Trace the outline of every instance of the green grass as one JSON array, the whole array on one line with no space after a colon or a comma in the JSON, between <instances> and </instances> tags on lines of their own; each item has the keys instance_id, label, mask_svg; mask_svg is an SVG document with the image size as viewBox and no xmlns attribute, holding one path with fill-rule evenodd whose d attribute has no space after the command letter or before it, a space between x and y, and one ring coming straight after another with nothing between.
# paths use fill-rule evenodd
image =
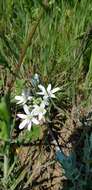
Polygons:
<instances>
[{"instance_id":1,"label":"green grass","mask_svg":"<svg viewBox=\"0 0 92 190\"><path fill-rule=\"evenodd\" d=\"M20 93L24 87L24 85L29 86L31 77L34 73L38 73L41 77L42 82L45 84L52 83L53 86L60 86L62 90L61 91L58 96L57 104L66 112L74 105L79 108L80 107L86 109L91 107L92 99L92 22L92 0L80 0L82 1L74 0L69 1L64 0L52 1L51 5L45 4L41 0L37 1L23 0L1 0L0 3L0 94L1 94L0 98L7 93L8 84L12 79L15 73L16 75L13 82L11 94L11 104L15 95ZM14 190L19 183L20 185L19 190L24 187L20 184L26 174L27 167L22 168L18 168L17 162L14 167L14 173L11 168L11 170L7 184L9 185L4 187L1 184L2 189L5 188L10 190ZM89 140L89 135L85 133L86 138L83 149L84 151L84 155L86 155L85 151L92 148L86 147L91 145L87 144ZM20 63L18 73L16 73L16 69L19 63ZM2 172L3 172L2 163L2 158L0 163ZM42 13L40 20L38 22L39 16L40 18L41 11ZM90 166L86 165L88 171ZM36 28L37 20L39 25ZM81 190L83 187L81 184ZM1 180L1 181L3 185L3 181ZM20 60L22 56L22 60ZM27 178L28 181L28 175Z\"/></svg>"}]
</instances>

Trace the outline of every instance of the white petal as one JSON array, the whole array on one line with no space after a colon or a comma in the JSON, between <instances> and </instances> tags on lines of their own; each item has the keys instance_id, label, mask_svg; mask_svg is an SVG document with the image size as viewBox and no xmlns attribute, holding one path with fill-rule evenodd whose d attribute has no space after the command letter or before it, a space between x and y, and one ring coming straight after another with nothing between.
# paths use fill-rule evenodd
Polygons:
<instances>
[{"instance_id":1,"label":"white petal","mask_svg":"<svg viewBox=\"0 0 92 190\"><path fill-rule=\"evenodd\" d=\"M32 96L28 96L28 98L26 99L31 100L32 98Z\"/></svg>"},{"instance_id":2,"label":"white petal","mask_svg":"<svg viewBox=\"0 0 92 190\"><path fill-rule=\"evenodd\" d=\"M16 103L18 104L23 104L23 105L27 102L23 100L24 101L20 101Z\"/></svg>"},{"instance_id":3,"label":"white petal","mask_svg":"<svg viewBox=\"0 0 92 190\"><path fill-rule=\"evenodd\" d=\"M51 98L55 98L57 97L53 94L51 94Z\"/></svg>"},{"instance_id":4,"label":"white petal","mask_svg":"<svg viewBox=\"0 0 92 190\"><path fill-rule=\"evenodd\" d=\"M30 131L31 130L32 122L30 121L28 125L28 130Z\"/></svg>"},{"instance_id":5,"label":"white petal","mask_svg":"<svg viewBox=\"0 0 92 190\"><path fill-rule=\"evenodd\" d=\"M34 104L33 107L37 109L39 106L36 104Z\"/></svg>"},{"instance_id":6,"label":"white petal","mask_svg":"<svg viewBox=\"0 0 92 190\"><path fill-rule=\"evenodd\" d=\"M49 84L47 88L47 92L50 92L51 90L51 84Z\"/></svg>"},{"instance_id":7,"label":"white petal","mask_svg":"<svg viewBox=\"0 0 92 190\"><path fill-rule=\"evenodd\" d=\"M20 101L15 104L21 104L23 102L21 101Z\"/></svg>"},{"instance_id":8,"label":"white petal","mask_svg":"<svg viewBox=\"0 0 92 190\"><path fill-rule=\"evenodd\" d=\"M30 115L29 107L25 104L23 107L24 110L27 115Z\"/></svg>"},{"instance_id":9,"label":"white petal","mask_svg":"<svg viewBox=\"0 0 92 190\"><path fill-rule=\"evenodd\" d=\"M44 87L45 86L39 85L38 84L39 89L43 91L44 94L46 91Z\"/></svg>"},{"instance_id":10,"label":"white petal","mask_svg":"<svg viewBox=\"0 0 92 190\"><path fill-rule=\"evenodd\" d=\"M39 124L39 122L36 118L32 118L32 122L37 125Z\"/></svg>"},{"instance_id":11,"label":"white petal","mask_svg":"<svg viewBox=\"0 0 92 190\"><path fill-rule=\"evenodd\" d=\"M40 106L42 110L43 109L45 108L45 101L42 101Z\"/></svg>"},{"instance_id":12,"label":"white petal","mask_svg":"<svg viewBox=\"0 0 92 190\"><path fill-rule=\"evenodd\" d=\"M60 88L58 87L56 89L55 87L52 91L51 89L51 92L54 93L60 90Z\"/></svg>"},{"instance_id":13,"label":"white petal","mask_svg":"<svg viewBox=\"0 0 92 190\"><path fill-rule=\"evenodd\" d=\"M18 117L22 119L26 119L27 116L24 114L17 114Z\"/></svg>"},{"instance_id":14,"label":"white petal","mask_svg":"<svg viewBox=\"0 0 92 190\"><path fill-rule=\"evenodd\" d=\"M38 117L39 117L39 121L40 120L43 118L43 114L41 112Z\"/></svg>"},{"instance_id":15,"label":"white petal","mask_svg":"<svg viewBox=\"0 0 92 190\"><path fill-rule=\"evenodd\" d=\"M23 123L20 123L19 128L19 129L23 129L26 125L27 124L27 120L26 119L21 122Z\"/></svg>"},{"instance_id":16,"label":"white petal","mask_svg":"<svg viewBox=\"0 0 92 190\"><path fill-rule=\"evenodd\" d=\"M26 103L26 99L24 97L20 96L15 96L15 99L18 101L17 104L25 104Z\"/></svg>"},{"instance_id":17,"label":"white petal","mask_svg":"<svg viewBox=\"0 0 92 190\"><path fill-rule=\"evenodd\" d=\"M16 101L17 100L21 100L21 96L15 96Z\"/></svg>"},{"instance_id":18,"label":"white petal","mask_svg":"<svg viewBox=\"0 0 92 190\"><path fill-rule=\"evenodd\" d=\"M42 95L44 95L44 92L37 92L37 94Z\"/></svg>"}]
</instances>

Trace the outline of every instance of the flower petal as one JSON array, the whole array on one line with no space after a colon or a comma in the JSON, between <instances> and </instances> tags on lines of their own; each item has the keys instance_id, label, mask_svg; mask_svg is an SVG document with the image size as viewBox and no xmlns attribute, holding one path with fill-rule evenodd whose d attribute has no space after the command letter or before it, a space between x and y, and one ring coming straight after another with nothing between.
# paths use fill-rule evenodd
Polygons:
<instances>
[{"instance_id":1,"label":"flower petal","mask_svg":"<svg viewBox=\"0 0 92 190\"><path fill-rule=\"evenodd\" d=\"M17 100L21 100L21 96L15 96L16 101Z\"/></svg>"},{"instance_id":2,"label":"flower petal","mask_svg":"<svg viewBox=\"0 0 92 190\"><path fill-rule=\"evenodd\" d=\"M23 123L20 123L19 128L19 129L23 129L27 124L27 119L26 119L21 122Z\"/></svg>"},{"instance_id":3,"label":"flower petal","mask_svg":"<svg viewBox=\"0 0 92 190\"><path fill-rule=\"evenodd\" d=\"M32 96L28 96L27 100L28 98L28 100L32 100Z\"/></svg>"},{"instance_id":4,"label":"flower petal","mask_svg":"<svg viewBox=\"0 0 92 190\"><path fill-rule=\"evenodd\" d=\"M55 98L57 97L53 94L51 94L51 98Z\"/></svg>"},{"instance_id":5,"label":"flower petal","mask_svg":"<svg viewBox=\"0 0 92 190\"><path fill-rule=\"evenodd\" d=\"M37 92L37 94L42 95L44 95L44 92Z\"/></svg>"},{"instance_id":6,"label":"flower petal","mask_svg":"<svg viewBox=\"0 0 92 190\"><path fill-rule=\"evenodd\" d=\"M41 109L44 109L45 107L45 101L42 101L40 105Z\"/></svg>"},{"instance_id":7,"label":"flower petal","mask_svg":"<svg viewBox=\"0 0 92 190\"><path fill-rule=\"evenodd\" d=\"M32 121L33 123L37 125L39 124L39 121L35 118L33 116Z\"/></svg>"},{"instance_id":8,"label":"flower petal","mask_svg":"<svg viewBox=\"0 0 92 190\"><path fill-rule=\"evenodd\" d=\"M22 119L26 119L26 115L24 114L17 114L18 117Z\"/></svg>"},{"instance_id":9,"label":"flower petal","mask_svg":"<svg viewBox=\"0 0 92 190\"><path fill-rule=\"evenodd\" d=\"M42 90L43 93L46 93L45 87L41 85L38 85L39 89Z\"/></svg>"},{"instance_id":10,"label":"flower petal","mask_svg":"<svg viewBox=\"0 0 92 190\"><path fill-rule=\"evenodd\" d=\"M29 107L25 104L23 107L24 110L27 115L30 115Z\"/></svg>"},{"instance_id":11,"label":"flower petal","mask_svg":"<svg viewBox=\"0 0 92 190\"><path fill-rule=\"evenodd\" d=\"M39 117L38 115L39 121L43 118L43 114L41 113L39 113Z\"/></svg>"},{"instance_id":12,"label":"flower petal","mask_svg":"<svg viewBox=\"0 0 92 190\"><path fill-rule=\"evenodd\" d=\"M22 103L21 99L20 101L15 104L22 104Z\"/></svg>"},{"instance_id":13,"label":"flower petal","mask_svg":"<svg viewBox=\"0 0 92 190\"><path fill-rule=\"evenodd\" d=\"M54 93L60 90L60 88L58 87L55 88L50 91L53 93Z\"/></svg>"},{"instance_id":14,"label":"flower petal","mask_svg":"<svg viewBox=\"0 0 92 190\"><path fill-rule=\"evenodd\" d=\"M30 121L28 125L28 130L30 131L31 130L32 122Z\"/></svg>"},{"instance_id":15,"label":"flower petal","mask_svg":"<svg viewBox=\"0 0 92 190\"><path fill-rule=\"evenodd\" d=\"M50 92L51 90L51 84L49 84L47 88L47 92Z\"/></svg>"}]
</instances>

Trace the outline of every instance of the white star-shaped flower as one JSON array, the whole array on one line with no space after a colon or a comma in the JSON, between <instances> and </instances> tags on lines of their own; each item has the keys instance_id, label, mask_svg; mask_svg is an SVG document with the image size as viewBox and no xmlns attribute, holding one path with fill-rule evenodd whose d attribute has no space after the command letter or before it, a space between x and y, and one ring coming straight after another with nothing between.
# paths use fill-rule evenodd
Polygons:
<instances>
[{"instance_id":1,"label":"white star-shaped flower","mask_svg":"<svg viewBox=\"0 0 92 190\"><path fill-rule=\"evenodd\" d=\"M23 120L20 124L19 127L19 129L24 129L22 128L27 127L30 132L32 124L34 124L38 125L39 123L39 122L34 116L32 112L30 112L28 106L26 104L22 107L24 108L24 112L27 114L17 114L17 116Z\"/></svg>"},{"instance_id":2,"label":"white star-shaped flower","mask_svg":"<svg viewBox=\"0 0 92 190\"><path fill-rule=\"evenodd\" d=\"M22 96L15 96L15 99L18 101L17 104L21 104L22 105L26 104L27 101L32 99L32 95L31 97L28 92L23 91L21 95Z\"/></svg>"},{"instance_id":3,"label":"white star-shaped flower","mask_svg":"<svg viewBox=\"0 0 92 190\"><path fill-rule=\"evenodd\" d=\"M45 87L42 85L38 85L38 86L41 91L42 92L38 92L37 94L42 95L44 100L47 100L49 98L55 98L56 97L54 93L60 90L60 89L61 88L57 87L53 89L51 89L51 84L49 84L46 90Z\"/></svg>"},{"instance_id":4,"label":"white star-shaped flower","mask_svg":"<svg viewBox=\"0 0 92 190\"><path fill-rule=\"evenodd\" d=\"M45 120L44 116L46 113L46 111L44 101L42 101L40 105L34 105L34 108L32 112L35 116L38 116L38 120L41 121L41 120Z\"/></svg>"}]
</instances>

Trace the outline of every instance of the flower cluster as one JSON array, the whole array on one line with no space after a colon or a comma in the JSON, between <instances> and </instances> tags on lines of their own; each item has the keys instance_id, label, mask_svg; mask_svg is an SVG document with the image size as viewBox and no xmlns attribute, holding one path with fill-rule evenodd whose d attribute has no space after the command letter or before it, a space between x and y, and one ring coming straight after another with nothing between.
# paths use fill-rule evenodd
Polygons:
<instances>
[{"instance_id":1,"label":"flower cluster","mask_svg":"<svg viewBox=\"0 0 92 190\"><path fill-rule=\"evenodd\" d=\"M42 124L46 121L45 116L47 112L47 109L49 105L51 98L55 98L56 96L55 97L55 92L56 92L61 89L58 87L57 87L53 89L52 90L51 85L50 83L46 89L43 85L39 84L38 83L38 87L41 91L40 92L36 92L36 94L34 95L30 95L29 91L26 91L28 90L22 92L21 96L15 96L15 98L17 102L18 105L22 105L23 107L24 114L22 113L17 114L18 118L20 118L22 121L19 126L19 129L24 129L22 128L27 127L30 132L32 125L37 125Z\"/></svg>"}]
</instances>

